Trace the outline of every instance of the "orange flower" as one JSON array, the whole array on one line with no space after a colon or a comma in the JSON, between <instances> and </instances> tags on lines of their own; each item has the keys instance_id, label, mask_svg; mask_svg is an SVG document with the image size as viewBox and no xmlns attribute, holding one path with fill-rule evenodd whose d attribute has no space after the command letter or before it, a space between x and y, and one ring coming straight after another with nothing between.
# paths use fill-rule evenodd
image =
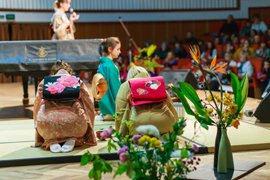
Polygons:
<instances>
[{"instance_id":1,"label":"orange flower","mask_svg":"<svg viewBox=\"0 0 270 180\"><path fill-rule=\"evenodd\" d=\"M212 61L210 67L210 69L214 68L216 64L217 56L215 56Z\"/></svg>"},{"instance_id":2,"label":"orange flower","mask_svg":"<svg viewBox=\"0 0 270 180\"><path fill-rule=\"evenodd\" d=\"M198 65L200 63L201 55L199 47L196 45L192 45L194 46L190 46L189 50L192 58L197 62Z\"/></svg>"},{"instance_id":3,"label":"orange flower","mask_svg":"<svg viewBox=\"0 0 270 180\"><path fill-rule=\"evenodd\" d=\"M234 128L238 129L238 127L240 124L241 123L237 120L233 120L231 123L231 126L236 127Z\"/></svg>"},{"instance_id":4,"label":"orange flower","mask_svg":"<svg viewBox=\"0 0 270 180\"><path fill-rule=\"evenodd\" d=\"M227 64L228 63L224 63L214 68L214 70L218 72L223 74L227 74L226 70L224 69L223 69Z\"/></svg>"}]
</instances>

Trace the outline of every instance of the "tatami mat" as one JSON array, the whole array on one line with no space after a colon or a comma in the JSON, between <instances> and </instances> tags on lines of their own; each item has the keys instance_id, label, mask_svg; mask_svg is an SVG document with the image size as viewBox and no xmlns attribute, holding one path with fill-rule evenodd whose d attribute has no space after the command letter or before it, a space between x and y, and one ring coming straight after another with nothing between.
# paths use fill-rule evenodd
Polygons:
<instances>
[{"instance_id":1,"label":"tatami mat","mask_svg":"<svg viewBox=\"0 0 270 180\"><path fill-rule=\"evenodd\" d=\"M40 148L33 148L34 142L34 135L35 133L33 124L33 120L16 120L12 121L0 121L0 160L24 159L33 158L56 157L60 156L81 155L88 150L93 153L96 154L104 153L108 153L107 148L107 141L98 141L98 146L88 148L86 147L75 148L75 150L69 153L52 153L49 151L45 151ZM114 122L105 122L97 121L95 124L95 130L106 129L110 126L114 126Z\"/></svg>"}]
</instances>

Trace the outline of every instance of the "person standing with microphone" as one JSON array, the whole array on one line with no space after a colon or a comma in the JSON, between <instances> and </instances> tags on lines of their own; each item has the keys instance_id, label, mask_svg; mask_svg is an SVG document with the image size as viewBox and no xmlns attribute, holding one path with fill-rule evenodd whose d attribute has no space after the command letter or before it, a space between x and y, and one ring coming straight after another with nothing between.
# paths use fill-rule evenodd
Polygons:
<instances>
[{"instance_id":1,"label":"person standing with microphone","mask_svg":"<svg viewBox=\"0 0 270 180\"><path fill-rule=\"evenodd\" d=\"M52 37L52 40L74 40L75 27L74 22L79 19L80 16L76 14L73 10L72 8L70 11L70 18L67 17L66 12L69 10L70 6L71 0L56 0L54 4L54 8L55 12L51 20L52 29L54 33Z\"/></svg>"}]
</instances>

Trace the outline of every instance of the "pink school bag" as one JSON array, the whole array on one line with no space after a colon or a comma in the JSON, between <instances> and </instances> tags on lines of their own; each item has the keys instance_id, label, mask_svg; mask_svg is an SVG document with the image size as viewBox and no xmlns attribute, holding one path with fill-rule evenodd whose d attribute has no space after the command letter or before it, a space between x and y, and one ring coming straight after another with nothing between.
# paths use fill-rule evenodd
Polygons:
<instances>
[{"instance_id":1,"label":"pink school bag","mask_svg":"<svg viewBox=\"0 0 270 180\"><path fill-rule=\"evenodd\" d=\"M167 95L165 87L164 80L162 76L156 76L158 77L140 78L136 78L129 80L129 84L131 89L131 97L132 95L131 101L131 105L134 106L142 105L147 104L158 103L163 102L167 99Z\"/></svg>"}]
</instances>

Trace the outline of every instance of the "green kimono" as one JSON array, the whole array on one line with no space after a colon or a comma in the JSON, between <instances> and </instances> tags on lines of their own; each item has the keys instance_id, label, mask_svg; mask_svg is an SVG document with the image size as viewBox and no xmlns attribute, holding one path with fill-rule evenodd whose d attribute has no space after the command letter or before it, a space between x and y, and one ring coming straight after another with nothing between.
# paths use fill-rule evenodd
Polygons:
<instances>
[{"instance_id":1,"label":"green kimono","mask_svg":"<svg viewBox=\"0 0 270 180\"><path fill-rule=\"evenodd\" d=\"M118 90L121 84L119 78L119 72L113 61L110 58L106 57L102 57L100 60L100 64L97 71L98 73L102 74L106 81L107 81L108 89L104 96L102 97L98 103L99 104L99 108L100 110L103 115L107 115L107 114L111 115L115 114L115 99L118 92Z\"/></svg>"}]
</instances>

